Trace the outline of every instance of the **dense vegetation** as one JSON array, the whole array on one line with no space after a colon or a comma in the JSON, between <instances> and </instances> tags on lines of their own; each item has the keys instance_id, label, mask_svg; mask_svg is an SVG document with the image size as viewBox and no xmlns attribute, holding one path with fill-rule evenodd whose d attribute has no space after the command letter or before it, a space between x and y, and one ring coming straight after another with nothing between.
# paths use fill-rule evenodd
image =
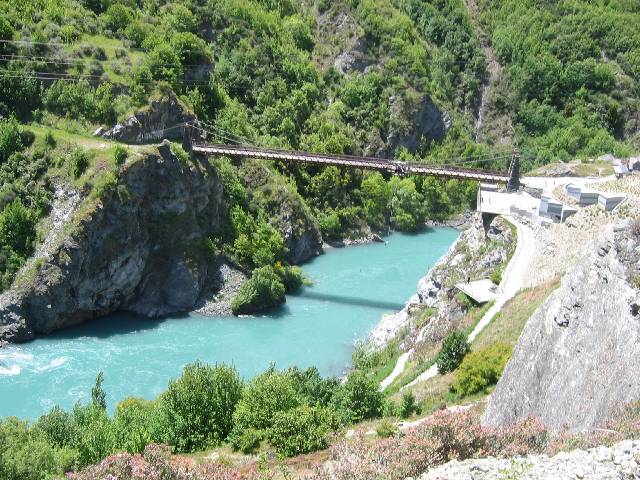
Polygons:
<instances>
[{"instance_id":1,"label":"dense vegetation","mask_svg":"<svg viewBox=\"0 0 640 480\"><path fill-rule=\"evenodd\" d=\"M380 416L382 411L382 396L375 383L357 373L350 375L344 385L333 378L322 378L314 367L303 371L295 367L281 372L272 368L245 384L232 366L195 363L186 366L181 377L170 382L166 391L153 401L136 398L127 398L118 403L112 416L107 415L106 394L102 387L103 376L99 374L91 391L91 403L78 404L69 412L56 407L33 423L12 418L0 420L0 477L9 480L38 480L51 475L80 469L94 463L115 452L141 453L151 443L165 443L172 446L174 452L193 452L216 446L228 441L233 447L247 453L252 452L266 441L280 454L291 456L327 447L330 433L347 424Z\"/></svg>"},{"instance_id":2,"label":"dense vegetation","mask_svg":"<svg viewBox=\"0 0 640 480\"><path fill-rule=\"evenodd\" d=\"M604 153L613 153L622 157L631 151L625 140L632 138L638 148L638 99L640 92L640 33L637 27L640 20L640 10L637 3L629 1L599 2L572 0L549 2L514 0L503 1L481 0L482 20L489 30L496 56L506 68L508 77L504 94L509 109L516 113L518 135L525 149L544 159L570 159L576 156L594 156Z\"/></svg>"}]
</instances>

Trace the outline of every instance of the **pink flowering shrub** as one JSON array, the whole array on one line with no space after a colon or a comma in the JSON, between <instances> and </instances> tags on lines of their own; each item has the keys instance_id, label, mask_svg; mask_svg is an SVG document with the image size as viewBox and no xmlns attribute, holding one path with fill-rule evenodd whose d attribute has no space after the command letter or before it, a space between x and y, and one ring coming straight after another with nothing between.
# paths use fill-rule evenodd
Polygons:
<instances>
[{"instance_id":1,"label":"pink flowering shrub","mask_svg":"<svg viewBox=\"0 0 640 480\"><path fill-rule=\"evenodd\" d=\"M459 460L486 455L501 456L509 456L542 451L546 445L549 433L537 419L528 419L503 429L490 429L481 427L478 413L470 411L459 412L439 411L414 428L401 435L377 441L372 445L367 445L364 438L359 438L354 441L344 441L333 448L333 461L319 468L309 480L342 480L387 479L392 480L418 476L430 468L454 459Z\"/></svg>"},{"instance_id":2,"label":"pink flowering shrub","mask_svg":"<svg viewBox=\"0 0 640 480\"><path fill-rule=\"evenodd\" d=\"M135 454L121 453L109 456L101 462L78 473L67 473L67 480L240 480L256 478L251 474L241 474L237 471L215 462L209 462L198 466L189 461L182 461L180 457L172 457L170 447L163 445L148 445L143 454Z\"/></svg>"},{"instance_id":3,"label":"pink flowering shrub","mask_svg":"<svg viewBox=\"0 0 640 480\"><path fill-rule=\"evenodd\" d=\"M545 449L548 443L549 437L549 432L542 422L537 418L529 418L495 430L485 429L487 433L487 442L485 445L484 454L499 457L508 457L521 455L525 455L529 453L542 453Z\"/></svg>"}]
</instances>

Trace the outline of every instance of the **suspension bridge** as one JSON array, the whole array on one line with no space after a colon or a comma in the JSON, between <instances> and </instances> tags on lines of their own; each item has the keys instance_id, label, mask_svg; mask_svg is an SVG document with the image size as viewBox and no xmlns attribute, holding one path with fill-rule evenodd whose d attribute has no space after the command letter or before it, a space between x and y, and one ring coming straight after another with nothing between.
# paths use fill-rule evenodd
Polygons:
<instances>
[{"instance_id":1,"label":"suspension bridge","mask_svg":"<svg viewBox=\"0 0 640 480\"><path fill-rule=\"evenodd\" d=\"M508 192L517 190L520 185L520 155L518 149L514 149L507 172L464 167L453 165L436 165L360 156L310 153L310 152L263 148L249 145L215 144L205 143L199 140L193 141L191 128L185 128L183 145L186 150L198 155L213 156L224 156L237 159L259 159L322 165L366 169L399 176L416 175L437 177L450 179L469 180L495 184L506 184Z\"/></svg>"}]
</instances>

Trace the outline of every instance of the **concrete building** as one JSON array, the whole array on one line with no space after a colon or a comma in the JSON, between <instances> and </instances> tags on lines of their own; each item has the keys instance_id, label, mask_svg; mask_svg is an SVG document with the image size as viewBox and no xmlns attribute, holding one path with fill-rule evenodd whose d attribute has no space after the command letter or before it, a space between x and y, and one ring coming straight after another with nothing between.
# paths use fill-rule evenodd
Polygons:
<instances>
[{"instance_id":1,"label":"concrete building","mask_svg":"<svg viewBox=\"0 0 640 480\"><path fill-rule=\"evenodd\" d=\"M555 199L549 194L543 194L541 197L538 215L542 217L549 218L556 222L563 222L570 216L576 213L577 209L562 203Z\"/></svg>"},{"instance_id":2,"label":"concrete building","mask_svg":"<svg viewBox=\"0 0 640 480\"><path fill-rule=\"evenodd\" d=\"M623 202L626 198L626 196L622 194L612 193L600 193L598 201L599 206L603 208L606 211L611 211Z\"/></svg>"}]
</instances>

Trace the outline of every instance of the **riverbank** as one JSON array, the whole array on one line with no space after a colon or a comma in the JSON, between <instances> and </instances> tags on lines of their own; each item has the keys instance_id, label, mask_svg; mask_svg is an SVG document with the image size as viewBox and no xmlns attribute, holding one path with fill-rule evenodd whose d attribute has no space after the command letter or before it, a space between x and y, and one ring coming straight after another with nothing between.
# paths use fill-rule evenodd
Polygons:
<instances>
[{"instance_id":1,"label":"riverbank","mask_svg":"<svg viewBox=\"0 0 640 480\"><path fill-rule=\"evenodd\" d=\"M229 316L173 315L160 319L149 319L126 314L111 315L24 344L9 346L4 353L9 367L19 367L20 374L0 377L0 415L14 415L24 418L33 418L56 404L69 409L79 400L88 401L88 393L98 371L104 371L109 407L128 395L150 399L165 388L168 381L179 375L183 365L198 360L212 364L223 363L234 364L244 378L249 379L262 372L272 363L281 368L297 365L303 368L314 366L325 376L340 376L351 363L355 339L364 339L383 314L399 310L427 266L434 264L446 251L459 234L451 229L433 229L417 235L395 234L390 237L387 245L376 243L342 249L332 249L306 263L303 270L314 283L297 294L288 296L285 306L264 315L242 318Z\"/></svg>"},{"instance_id":2,"label":"riverbank","mask_svg":"<svg viewBox=\"0 0 640 480\"><path fill-rule=\"evenodd\" d=\"M384 316L369 335L368 342L374 348L382 348L400 335L402 331L408 329L412 330L403 340L401 348L407 352L413 344L422 342L428 338L441 336L461 319L468 308L456 299L455 283L468 278L473 279L486 278L501 265L505 264L515 247L515 234L504 220L495 219L485 232L480 213L458 219L459 224L467 226L448 250L418 283L417 291L406 303L403 309L396 313ZM422 318L424 325L417 325L416 319L424 314L427 309L434 310L426 318ZM489 242L492 242L492 248L487 248ZM406 361L406 357L401 357L401 361Z\"/></svg>"}]
</instances>

